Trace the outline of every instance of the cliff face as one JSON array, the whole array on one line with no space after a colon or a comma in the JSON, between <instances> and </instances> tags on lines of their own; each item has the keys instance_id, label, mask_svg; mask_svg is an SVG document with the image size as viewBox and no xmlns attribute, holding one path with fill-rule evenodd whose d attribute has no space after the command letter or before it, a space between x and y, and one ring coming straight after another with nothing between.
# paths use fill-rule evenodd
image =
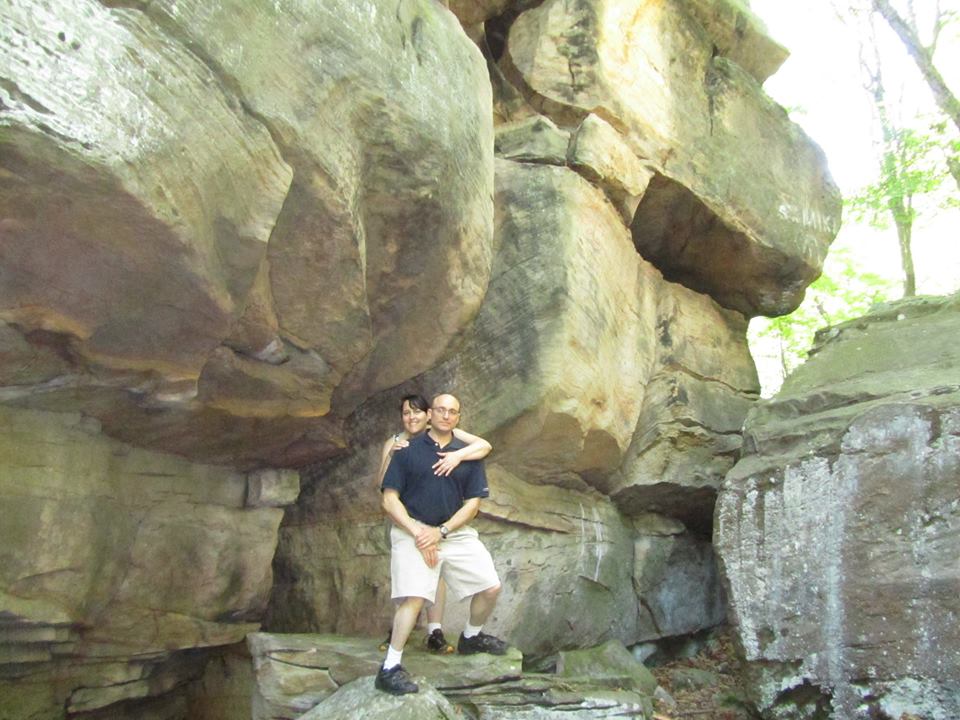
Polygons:
<instances>
[{"instance_id":1,"label":"cliff face","mask_svg":"<svg viewBox=\"0 0 960 720\"><path fill-rule=\"evenodd\" d=\"M960 715L960 655L957 539L960 526L957 480L960 475L960 403L956 336L960 313L960 296L944 299L918 299L881 308L856 321L822 331L813 357L788 379L778 396L751 409L745 424L745 454L729 474L717 505L716 545L730 585L731 607L753 676L757 703L770 717L944 717Z\"/></svg>"},{"instance_id":2,"label":"cliff face","mask_svg":"<svg viewBox=\"0 0 960 720\"><path fill-rule=\"evenodd\" d=\"M4 260L0 318L24 338L26 354L7 400L34 408L84 411L98 417L109 434L138 444L230 465L294 465L343 450L340 422L361 400L431 367L480 307L492 263L492 128L489 81L479 52L452 17L431 2L402 3L402 13L384 3L103 3L5 3L2 43L5 84L3 150ZM428 306L447 320L437 324L416 310Z\"/></svg>"},{"instance_id":3,"label":"cliff face","mask_svg":"<svg viewBox=\"0 0 960 720\"><path fill-rule=\"evenodd\" d=\"M13 718L117 712L135 699L150 698L158 716L176 716L186 701L175 689L199 674L205 648L232 644L265 619L273 629L380 633L390 612L385 544L374 481L381 441L398 427L396 400L407 391L455 390L464 404L463 426L490 438L496 449L488 464L492 494L479 522L507 587L492 624L528 654L589 645L614 637L629 643L688 633L721 621L724 608L710 544L714 498L741 445L740 426L759 389L744 335L749 315L788 313L817 272L839 222L839 199L819 151L759 87L785 56L740 3L726 0L439 3L431 0L29 2L13 0L0 7L0 393L3 423L0 596L0 695Z\"/></svg>"}]
</instances>

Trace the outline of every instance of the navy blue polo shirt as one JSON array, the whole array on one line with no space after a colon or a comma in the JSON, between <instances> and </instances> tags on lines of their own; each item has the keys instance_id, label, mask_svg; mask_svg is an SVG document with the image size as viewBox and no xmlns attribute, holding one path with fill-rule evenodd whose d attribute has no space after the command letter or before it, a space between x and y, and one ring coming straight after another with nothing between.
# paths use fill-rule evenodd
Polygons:
<instances>
[{"instance_id":1,"label":"navy blue polo shirt","mask_svg":"<svg viewBox=\"0 0 960 720\"><path fill-rule=\"evenodd\" d=\"M452 451L465 447L465 443L454 437L450 443L442 448L425 432L410 440L409 446L395 452L383 479L381 490L394 489L398 491L400 499L410 516L427 525L438 526L444 523L461 508L467 499L488 497L489 493L483 461L463 461L446 477L434 475L433 465L439 460L438 452Z\"/></svg>"}]
</instances>

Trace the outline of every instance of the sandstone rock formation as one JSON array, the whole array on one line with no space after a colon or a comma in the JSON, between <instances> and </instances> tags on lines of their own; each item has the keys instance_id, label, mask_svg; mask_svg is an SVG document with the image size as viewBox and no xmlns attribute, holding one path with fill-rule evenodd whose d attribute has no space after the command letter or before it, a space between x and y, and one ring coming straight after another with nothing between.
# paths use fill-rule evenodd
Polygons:
<instances>
[{"instance_id":1,"label":"sandstone rock formation","mask_svg":"<svg viewBox=\"0 0 960 720\"><path fill-rule=\"evenodd\" d=\"M715 322L730 314L692 291L664 282L660 274L634 252L625 225L601 191L567 168L501 161L497 173L497 256L485 303L457 354L416 381L424 388L461 387L465 427L490 433L497 451L488 464L493 498L482 505L483 516L497 522L480 525L495 557L501 558L506 588L493 620L525 654L547 654L558 647L588 647L611 637L630 643L690 632L721 621L723 616L708 538L712 493L733 461L729 422L702 410L701 394L718 399L714 404L742 414L756 391L756 375L746 350L743 321ZM388 397L358 413L354 438L369 449L345 462L334 461L311 469L302 499L287 517L277 558L278 576L269 622L271 629L374 633L386 625L389 612L386 545L373 484L383 430L396 424L395 398ZM686 492L687 475L678 469L674 483L660 483L662 466L650 460L649 438L614 482L610 479L623 460L635 432L641 436L670 435L677 439L672 461L682 465L686 452L701 458L716 444L726 444L716 470L690 478L697 490ZM644 393L658 377L689 377L690 391L663 403L671 417L642 413ZM678 523L668 531L635 527L631 517L650 510L694 520L699 539ZM704 352L697 361L683 348L696 342L727 358L728 370ZM677 592L677 582L698 586L696 593ZM677 537L691 552L672 552ZM675 560L672 572L662 571L667 556ZM336 601L320 588L336 586ZM691 412L697 424L676 421ZM660 491L656 499L644 494L648 486ZM609 383L610 369L616 369L617 384ZM678 310L689 302L690 319ZM691 315L699 309L704 328ZM617 504L595 490L610 493Z\"/></svg>"},{"instance_id":2,"label":"sandstone rock formation","mask_svg":"<svg viewBox=\"0 0 960 720\"><path fill-rule=\"evenodd\" d=\"M0 529L0 717L56 717L55 712L88 713L127 700L162 695L202 671L202 658L195 650L239 642L259 625L272 585L271 563L283 509L276 507L284 494L265 504L248 497L248 476L226 468L194 464L172 456L137 449L102 437L96 422L79 416L0 407L0 497L4 514ZM297 497L296 486L285 495L287 503Z\"/></svg>"},{"instance_id":3,"label":"sandstone rock formation","mask_svg":"<svg viewBox=\"0 0 960 720\"><path fill-rule=\"evenodd\" d=\"M583 0L569 13L558 0L252 2L245 0L11 0L0 7L0 417L12 429L3 452L0 570L0 707L14 718L219 716L196 693L223 692L235 707L237 643L251 629L380 634L390 613L384 531L374 484L381 441L397 427L396 399L405 392L456 389L464 403L464 426L487 436L497 449L487 465L493 492L478 523L500 565L506 591L490 625L539 658L616 639L627 644L690 633L723 621L724 605L710 543L715 493L741 444L740 425L759 388L744 336L749 315L790 311L817 272L839 221L839 199L818 150L759 89L784 56L749 11L733 0ZM517 685L518 698L542 691ZM489 717L506 717L487 699Z\"/></svg>"},{"instance_id":4,"label":"sandstone rock formation","mask_svg":"<svg viewBox=\"0 0 960 720\"><path fill-rule=\"evenodd\" d=\"M714 297L723 305L748 314L787 314L801 302L804 288L818 275L826 250L838 227L840 197L825 174L821 153L785 116L784 110L767 99L754 78L738 64L737 44L730 44L730 24L719 19L729 15L729 3L594 0L572 4L548 0L521 14L513 24L501 64L536 109L570 123L593 112L621 130L635 153L657 172L631 225L636 247L671 279Z\"/></svg>"},{"instance_id":5,"label":"sandstone rock formation","mask_svg":"<svg viewBox=\"0 0 960 720\"><path fill-rule=\"evenodd\" d=\"M395 6L374 0L281 5L240 2L53 3L17 0L0 9L0 56L3 171L0 199L3 227L0 317L31 349L63 360L55 375L50 364L7 391L9 401L33 408L93 413L110 434L136 443L230 465L294 465L343 449L337 422L366 397L430 367L474 315L484 294L492 255L492 135L489 82L481 56L451 15L427 0ZM438 324L418 310L429 304L445 319ZM427 252L418 238L428 238L444 252Z\"/></svg>"},{"instance_id":6,"label":"sandstone rock formation","mask_svg":"<svg viewBox=\"0 0 960 720\"><path fill-rule=\"evenodd\" d=\"M254 633L248 639L256 671L253 720L314 720L366 718L437 718L453 720L467 713L497 720L575 720L626 716L650 719L652 714L651 698L657 687L656 679L621 645L611 642L601 648L569 654L567 668L557 673L522 673L520 653L511 648L505 656L435 656L412 644L404 655L404 664L421 687L418 695L395 699L374 689L373 677L382 659L374 641L328 635Z\"/></svg>"},{"instance_id":7,"label":"sandstone rock formation","mask_svg":"<svg viewBox=\"0 0 960 720\"><path fill-rule=\"evenodd\" d=\"M960 715L960 581L956 540L960 527L957 479L960 475L960 351L953 341L960 329L960 295L945 299L916 299L880 308L863 318L821 332L813 357L788 379L777 397L752 409L746 423L746 454L729 474L718 502L716 543L730 585L732 609L746 656L753 666L757 703L767 717L955 717Z\"/></svg>"}]
</instances>

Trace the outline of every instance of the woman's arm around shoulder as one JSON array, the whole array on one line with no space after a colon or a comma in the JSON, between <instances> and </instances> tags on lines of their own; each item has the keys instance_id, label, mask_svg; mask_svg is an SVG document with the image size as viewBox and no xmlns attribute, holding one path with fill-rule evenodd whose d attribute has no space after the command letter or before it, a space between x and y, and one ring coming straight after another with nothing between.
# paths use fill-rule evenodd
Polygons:
<instances>
[{"instance_id":1,"label":"woman's arm around shoulder","mask_svg":"<svg viewBox=\"0 0 960 720\"><path fill-rule=\"evenodd\" d=\"M492 450L492 445L485 439L455 427L453 433L456 438L469 444L459 450L437 453L440 458L433 466L435 475L448 476L463 460L479 460L485 458Z\"/></svg>"},{"instance_id":2,"label":"woman's arm around shoulder","mask_svg":"<svg viewBox=\"0 0 960 720\"><path fill-rule=\"evenodd\" d=\"M395 451L409 445L405 432L401 432L393 435L385 441L382 450L380 466L376 481L376 486L378 490L381 488L384 476Z\"/></svg>"}]
</instances>

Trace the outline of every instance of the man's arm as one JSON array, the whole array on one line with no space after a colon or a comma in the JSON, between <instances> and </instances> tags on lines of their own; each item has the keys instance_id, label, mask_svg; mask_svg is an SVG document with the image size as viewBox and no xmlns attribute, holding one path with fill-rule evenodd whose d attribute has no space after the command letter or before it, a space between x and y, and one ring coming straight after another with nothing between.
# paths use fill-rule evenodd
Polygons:
<instances>
[{"instance_id":1,"label":"man's arm","mask_svg":"<svg viewBox=\"0 0 960 720\"><path fill-rule=\"evenodd\" d=\"M409 515L400 499L398 490L387 488L382 491L382 508L389 516L397 526L412 536L416 537L421 525Z\"/></svg>"},{"instance_id":2,"label":"man's arm","mask_svg":"<svg viewBox=\"0 0 960 720\"><path fill-rule=\"evenodd\" d=\"M485 439L467 432L459 428L454 428L453 433L458 440L468 443L465 447L455 451L437 453L440 458L433 466L434 474L438 476L448 476L464 460L479 460L485 458L492 450L492 445Z\"/></svg>"},{"instance_id":3,"label":"man's arm","mask_svg":"<svg viewBox=\"0 0 960 720\"><path fill-rule=\"evenodd\" d=\"M452 532L467 524L477 515L480 505L480 497L468 498L457 512L443 524ZM419 531L415 534L417 547L422 551L438 544L442 538L438 527L420 526Z\"/></svg>"}]
</instances>

